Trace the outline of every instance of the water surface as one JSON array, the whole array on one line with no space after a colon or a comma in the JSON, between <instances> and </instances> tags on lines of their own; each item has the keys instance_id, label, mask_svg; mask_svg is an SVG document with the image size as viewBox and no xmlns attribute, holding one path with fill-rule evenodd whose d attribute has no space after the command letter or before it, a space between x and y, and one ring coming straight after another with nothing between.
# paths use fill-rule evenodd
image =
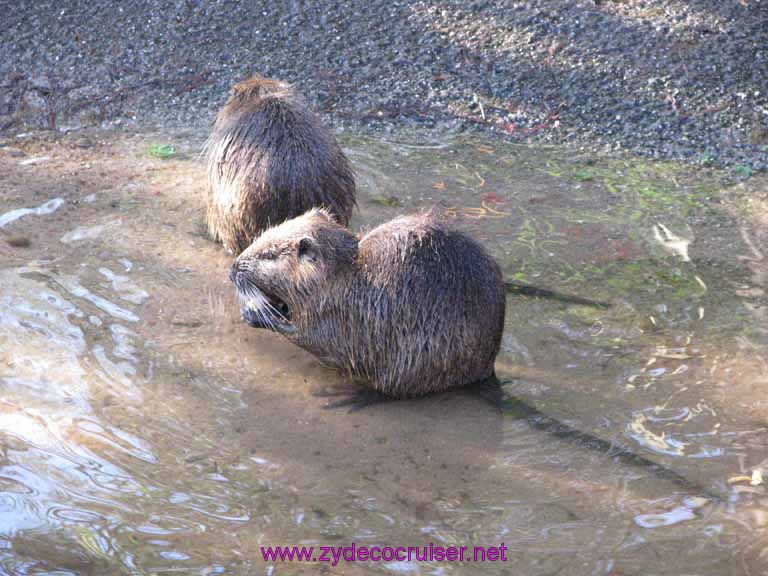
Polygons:
<instances>
[{"instance_id":1,"label":"water surface","mask_svg":"<svg viewBox=\"0 0 768 576\"><path fill-rule=\"evenodd\" d=\"M484 563L483 574L763 574L768 564L768 498L759 477L768 457L768 339L765 306L765 223L745 199L767 185L757 177L740 188L724 182L725 175L676 165L590 157L469 139L430 144L347 137L343 142L358 174L360 207L351 224L362 231L401 213L433 207L487 245L509 278L615 303L607 310L511 296L498 371L507 399L502 410L470 391L378 405L362 411L330 410L316 393L345 379L275 335L241 325L227 270L232 258L204 237L201 211L203 174L195 135L92 133L31 137L14 144L47 161L27 165L0 147L0 235L29 238L30 247L11 247L0 237L0 569L7 574L316 574L318 564L271 564L261 560L261 545L508 546L509 563ZM471 563L381 563L344 564L332 569L345 574L477 574ZM559 436L528 419L518 400L600 442ZM154 143L172 143L179 153L166 161L147 153Z\"/></svg>"}]
</instances>

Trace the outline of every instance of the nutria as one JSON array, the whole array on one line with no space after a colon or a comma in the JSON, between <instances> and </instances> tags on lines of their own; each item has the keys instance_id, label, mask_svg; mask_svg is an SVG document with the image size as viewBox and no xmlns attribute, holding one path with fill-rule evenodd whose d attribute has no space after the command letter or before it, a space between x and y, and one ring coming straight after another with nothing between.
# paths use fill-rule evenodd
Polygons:
<instances>
[{"instance_id":1,"label":"nutria","mask_svg":"<svg viewBox=\"0 0 768 576\"><path fill-rule=\"evenodd\" d=\"M234 86L227 102L218 114L210 137L206 145L208 178L206 198L208 228L213 240L220 241L236 255L246 248L267 227L297 216L316 206L326 207L344 225L348 222L355 200L355 181L349 162L331 132L322 125L317 115L310 111L304 99L287 83L256 76Z\"/></svg>"},{"instance_id":2,"label":"nutria","mask_svg":"<svg viewBox=\"0 0 768 576\"><path fill-rule=\"evenodd\" d=\"M233 264L230 275L243 302L243 319L253 327L271 329L349 375L365 378L377 392L396 398L415 397L480 381L492 376L504 326L505 292L499 267L480 245L463 234L448 228L433 214L403 216L381 225L359 238L337 223L327 210L314 209L301 216L266 230Z\"/></svg>"}]
</instances>

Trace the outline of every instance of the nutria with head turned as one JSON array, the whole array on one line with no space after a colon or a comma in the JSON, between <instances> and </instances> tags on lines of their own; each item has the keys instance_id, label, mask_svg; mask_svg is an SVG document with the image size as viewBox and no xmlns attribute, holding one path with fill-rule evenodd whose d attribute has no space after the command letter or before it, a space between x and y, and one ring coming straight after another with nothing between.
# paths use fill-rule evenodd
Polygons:
<instances>
[{"instance_id":1,"label":"nutria with head turned","mask_svg":"<svg viewBox=\"0 0 768 576\"><path fill-rule=\"evenodd\" d=\"M310 111L304 99L287 83L256 76L234 86L228 100L217 116L212 133L206 145L208 178L206 197L208 229L212 237L237 254L246 248L264 229L300 215L312 207L321 206L327 208L345 226L355 203L355 186L354 177L348 161L332 133L322 125L317 115Z\"/></svg>"},{"instance_id":2,"label":"nutria with head turned","mask_svg":"<svg viewBox=\"0 0 768 576\"><path fill-rule=\"evenodd\" d=\"M273 330L342 371L366 379L379 392L399 398L420 396L492 377L504 327L505 293L500 268L478 243L461 233L448 228L431 213L400 217L377 227L358 239L324 210L315 209L266 231L234 261L230 275L244 304L242 318L252 326Z\"/></svg>"}]
</instances>

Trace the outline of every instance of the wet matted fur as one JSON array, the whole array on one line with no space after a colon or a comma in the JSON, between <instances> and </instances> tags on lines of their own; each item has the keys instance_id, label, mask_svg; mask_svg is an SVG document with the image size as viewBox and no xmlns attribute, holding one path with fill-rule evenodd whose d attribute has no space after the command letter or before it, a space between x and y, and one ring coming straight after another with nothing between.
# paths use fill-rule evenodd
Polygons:
<instances>
[{"instance_id":1,"label":"wet matted fur","mask_svg":"<svg viewBox=\"0 0 768 576\"><path fill-rule=\"evenodd\" d=\"M232 252L239 254L266 228L302 214L313 207L325 207L343 224L347 223L355 203L355 181L349 162L332 134L309 108L303 98L287 83L256 76L234 86L227 102L218 114L206 147L208 179L206 194L207 224L212 238L223 243Z\"/></svg>"},{"instance_id":2,"label":"wet matted fur","mask_svg":"<svg viewBox=\"0 0 768 576\"><path fill-rule=\"evenodd\" d=\"M399 217L372 230L359 239L337 223L326 210L314 210L265 231L233 264L231 274L243 303L243 319L253 326L273 330L346 373L366 379L378 391L396 398L415 397L483 380L493 374L504 326L505 294L500 268L478 243L462 233L452 230L430 213Z\"/></svg>"}]
</instances>

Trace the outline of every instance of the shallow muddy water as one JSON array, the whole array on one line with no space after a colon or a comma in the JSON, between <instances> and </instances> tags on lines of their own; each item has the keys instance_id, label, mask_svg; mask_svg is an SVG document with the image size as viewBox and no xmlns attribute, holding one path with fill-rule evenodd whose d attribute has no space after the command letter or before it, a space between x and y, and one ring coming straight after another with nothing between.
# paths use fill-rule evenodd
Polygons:
<instances>
[{"instance_id":1,"label":"shallow muddy water","mask_svg":"<svg viewBox=\"0 0 768 576\"><path fill-rule=\"evenodd\" d=\"M231 258L203 234L201 140L193 135L76 132L57 138L33 135L0 148L0 500L0 572L10 574L369 574L765 574L768 569L768 499L761 475L768 466L768 350L765 179L726 187L723 174L645 161L565 156L561 153L466 139L430 145L346 137L344 145L357 171L360 191L352 226L361 231L400 213L433 207L486 244L509 278L614 303L608 310L509 296L503 350L496 367L506 397L502 409L472 391L376 405L357 412L329 408L318 392L345 380L278 336L242 325L227 274ZM507 546L508 562L428 562L284 563L262 560L261 546L348 546ZM177 152L165 160L148 153L153 144L173 144ZM573 434L547 424L546 416L569 426Z\"/></svg>"}]
</instances>

